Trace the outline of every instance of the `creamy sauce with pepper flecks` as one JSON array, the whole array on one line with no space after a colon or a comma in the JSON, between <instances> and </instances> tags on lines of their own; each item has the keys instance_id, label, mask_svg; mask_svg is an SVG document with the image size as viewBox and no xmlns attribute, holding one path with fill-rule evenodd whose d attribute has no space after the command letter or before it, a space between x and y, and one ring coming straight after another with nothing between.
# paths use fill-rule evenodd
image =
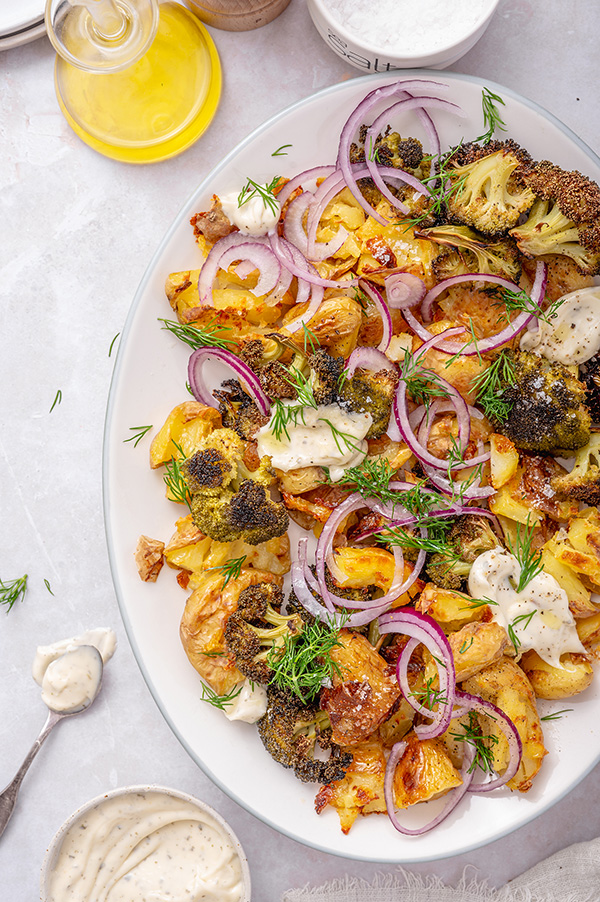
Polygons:
<instances>
[{"instance_id":1,"label":"creamy sauce with pepper flecks","mask_svg":"<svg viewBox=\"0 0 600 902\"><path fill-rule=\"evenodd\" d=\"M554 317L548 322L540 321L538 330L524 333L520 342L521 349L539 354L554 362L558 362L568 366L582 364L597 354L600 349L600 285L577 290L565 295Z\"/></svg>"},{"instance_id":2,"label":"creamy sauce with pepper flecks","mask_svg":"<svg viewBox=\"0 0 600 902\"><path fill-rule=\"evenodd\" d=\"M520 654L533 648L550 666L561 667L560 656L566 653L586 653L577 633L574 619L569 609L567 594L551 575L541 571L520 592L516 591L520 576L521 568L515 556L499 547L481 554L474 562L468 580L469 595L474 598L491 600L490 608L494 620L506 630L510 638L516 637L515 651Z\"/></svg>"},{"instance_id":3,"label":"creamy sauce with pepper flecks","mask_svg":"<svg viewBox=\"0 0 600 902\"><path fill-rule=\"evenodd\" d=\"M227 833L213 817L188 801L157 791L125 793L105 799L94 808L86 812L67 829L52 869L47 902L159 902L240 902L244 897L243 877L239 855Z\"/></svg>"},{"instance_id":4,"label":"creamy sauce with pepper flecks","mask_svg":"<svg viewBox=\"0 0 600 902\"><path fill-rule=\"evenodd\" d=\"M223 211L231 223L236 226L242 233L256 237L264 235L277 224L281 211L279 204L273 196L272 206L267 204L258 193L244 201L240 204L240 193L233 192L220 197L221 206Z\"/></svg>"}]
</instances>

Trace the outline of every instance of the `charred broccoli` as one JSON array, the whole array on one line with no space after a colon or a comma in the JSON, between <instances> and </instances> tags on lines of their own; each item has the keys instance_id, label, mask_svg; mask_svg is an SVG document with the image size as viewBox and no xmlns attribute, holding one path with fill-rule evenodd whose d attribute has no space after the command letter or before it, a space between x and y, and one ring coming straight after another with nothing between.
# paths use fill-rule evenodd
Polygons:
<instances>
[{"instance_id":1,"label":"charred broccoli","mask_svg":"<svg viewBox=\"0 0 600 902\"><path fill-rule=\"evenodd\" d=\"M311 370L311 383L314 400L319 405L326 405L334 403L338 400L340 383L344 366L344 359L340 357L334 357L321 349L308 356L308 364Z\"/></svg>"},{"instance_id":2,"label":"charred broccoli","mask_svg":"<svg viewBox=\"0 0 600 902\"><path fill-rule=\"evenodd\" d=\"M428 176L430 171L430 162L424 154L421 142L412 137L402 138L398 132L392 132L389 127L385 133L379 135L368 153L382 166L404 170L422 180ZM369 204L375 207L383 197L371 178L363 178L358 181L361 192ZM360 127L358 143L352 143L350 150L350 162L355 163L365 162L365 141L368 127L364 125ZM388 185L389 190L403 202L411 207L420 198L415 198L415 191L405 186Z\"/></svg>"},{"instance_id":3,"label":"charred broccoli","mask_svg":"<svg viewBox=\"0 0 600 902\"><path fill-rule=\"evenodd\" d=\"M598 506L600 502L600 434L593 434L588 444L579 450L575 458L575 463L571 472L556 478L552 482L552 487L560 494L584 503L590 506Z\"/></svg>"},{"instance_id":4,"label":"charred broccoli","mask_svg":"<svg viewBox=\"0 0 600 902\"><path fill-rule=\"evenodd\" d=\"M473 563L479 555L496 547L500 544L490 524L489 520L481 516L465 514L455 521L446 539L448 547L447 553L438 553L431 555L427 563L426 571L430 579L441 588L452 590L460 590L468 577Z\"/></svg>"},{"instance_id":5,"label":"charred broccoli","mask_svg":"<svg viewBox=\"0 0 600 902\"><path fill-rule=\"evenodd\" d=\"M238 381L231 379L223 382L220 390L213 391L214 396L219 402L219 409L224 427L233 430L244 440L252 440L262 426L268 422L268 418L261 413L253 400L242 388Z\"/></svg>"},{"instance_id":6,"label":"charred broccoli","mask_svg":"<svg viewBox=\"0 0 600 902\"><path fill-rule=\"evenodd\" d=\"M293 768L296 777L304 782L318 782L323 784L342 779L352 760L352 755L342 751L331 739L331 728L328 715L315 706L303 704L291 694L270 686L268 690L268 702L266 714L257 722L259 735L266 749L275 761L287 768ZM314 753L317 746L330 750L329 760L315 759Z\"/></svg>"},{"instance_id":7,"label":"charred broccoli","mask_svg":"<svg viewBox=\"0 0 600 902\"><path fill-rule=\"evenodd\" d=\"M442 250L433 262L433 270L438 282L451 276L472 273L488 273L505 277L515 282L519 280L521 273L521 265L519 253L515 243L509 238L500 239L493 242L466 226L446 224L429 228L421 229L415 232L416 237L428 239L441 246Z\"/></svg>"},{"instance_id":8,"label":"charred broccoli","mask_svg":"<svg viewBox=\"0 0 600 902\"><path fill-rule=\"evenodd\" d=\"M542 161L529 170L524 176L525 182L537 197L525 222L511 229L511 233L523 254L530 257L548 254L561 254L572 258L582 274L593 275L600 272L600 186L577 171L566 171L548 161Z\"/></svg>"},{"instance_id":9,"label":"charred broccoli","mask_svg":"<svg viewBox=\"0 0 600 902\"><path fill-rule=\"evenodd\" d=\"M257 471L249 471L242 461L244 445L237 434L230 429L216 429L204 440L199 449L181 465L181 471L191 495L190 507L194 524L206 535L220 542L229 542L242 537L248 544L255 545L284 534L289 526L289 517L283 503L273 501L265 490L273 481L268 458L263 458Z\"/></svg>"},{"instance_id":10,"label":"charred broccoli","mask_svg":"<svg viewBox=\"0 0 600 902\"><path fill-rule=\"evenodd\" d=\"M524 181L523 177L532 162L529 154L512 140L502 141L492 141L483 146L474 142L458 146L448 154L443 162L444 171L447 175L445 186L445 200L449 221L470 226L487 235L494 236L504 234L518 223L519 217L531 207L535 199L533 191Z\"/></svg>"},{"instance_id":11,"label":"charred broccoli","mask_svg":"<svg viewBox=\"0 0 600 902\"><path fill-rule=\"evenodd\" d=\"M600 355L599 353L581 365L579 371L581 380L584 384L586 389L586 401L593 423L600 424Z\"/></svg>"},{"instance_id":12,"label":"charred broccoli","mask_svg":"<svg viewBox=\"0 0 600 902\"><path fill-rule=\"evenodd\" d=\"M245 588L240 594L237 609L229 617L226 624L224 636L226 646L235 659L235 666L249 679L262 683L269 683L273 674L269 661L274 649L284 647L286 637L295 636L301 632L304 626L301 616L297 613L283 614L279 612L283 601L283 592L272 583L262 583Z\"/></svg>"},{"instance_id":13,"label":"charred broccoli","mask_svg":"<svg viewBox=\"0 0 600 902\"><path fill-rule=\"evenodd\" d=\"M389 422L394 395L399 381L399 374L395 371L384 369L376 373L358 368L352 377L344 382L340 390L340 403L352 411L358 413L370 413L373 421L365 438L373 439L382 435L387 429Z\"/></svg>"},{"instance_id":14,"label":"charred broccoli","mask_svg":"<svg viewBox=\"0 0 600 902\"><path fill-rule=\"evenodd\" d=\"M590 433L590 414L585 404L586 398L585 387L570 371L566 366L529 352L510 350L504 353L511 360L514 381L504 384L502 396L506 404L506 418L495 424L498 431L510 438L517 447L523 450L547 453L569 452L588 444Z\"/></svg>"}]
</instances>

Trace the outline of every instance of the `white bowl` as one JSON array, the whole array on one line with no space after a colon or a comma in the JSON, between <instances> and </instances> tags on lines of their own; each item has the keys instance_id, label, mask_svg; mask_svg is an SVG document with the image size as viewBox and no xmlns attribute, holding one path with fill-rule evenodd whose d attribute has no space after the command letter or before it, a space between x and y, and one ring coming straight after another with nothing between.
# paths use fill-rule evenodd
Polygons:
<instances>
[{"instance_id":1,"label":"white bowl","mask_svg":"<svg viewBox=\"0 0 600 902\"><path fill-rule=\"evenodd\" d=\"M455 62L474 46L485 31L495 12L500 0L490 0L475 23L466 23L462 32L457 28L451 40L446 45L433 48L427 41L427 37L421 37L413 52L394 55L389 49L364 42L356 31L351 31L335 18L322 0L307 0L308 9L312 19L320 35L330 48L348 63L365 72L386 72L396 69L424 67L442 69ZM369 9L372 15L377 15L377 0L372 0L364 6ZM381 24L382 34L386 31L385 19Z\"/></svg>"},{"instance_id":2,"label":"white bowl","mask_svg":"<svg viewBox=\"0 0 600 902\"><path fill-rule=\"evenodd\" d=\"M79 808L66 820L53 837L46 852L42 866L40 888L40 896L41 902L48 902L49 882L63 841L69 829L93 809L101 805L107 800L116 797L150 792L163 794L190 803L209 816L219 825L230 840L239 858L241 868L243 885L243 894L239 902L250 902L251 896L251 884L249 867L247 859L239 840L227 822L212 807L200 800L184 792L155 785L135 785L116 789L94 798Z\"/></svg>"}]
</instances>

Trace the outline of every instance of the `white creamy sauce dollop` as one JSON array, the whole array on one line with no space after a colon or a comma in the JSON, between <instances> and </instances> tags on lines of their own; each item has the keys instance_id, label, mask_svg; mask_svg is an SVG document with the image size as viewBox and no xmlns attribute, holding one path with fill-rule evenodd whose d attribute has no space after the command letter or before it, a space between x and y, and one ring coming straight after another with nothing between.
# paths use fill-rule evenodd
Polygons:
<instances>
[{"instance_id":1,"label":"white creamy sauce dollop","mask_svg":"<svg viewBox=\"0 0 600 902\"><path fill-rule=\"evenodd\" d=\"M582 364L600 351L600 286L593 286L571 292L564 296L553 318L548 322L540 321L537 331L525 332L520 341L520 348L525 351L532 351L554 362L558 362L568 366Z\"/></svg>"},{"instance_id":2,"label":"white creamy sauce dollop","mask_svg":"<svg viewBox=\"0 0 600 902\"><path fill-rule=\"evenodd\" d=\"M85 632L78 636L58 641L50 645L38 647L32 669L34 679L42 688L42 699L54 711L66 712L75 711L87 706L96 696L102 676L102 668L94 648L98 651L102 659L102 663L106 663L113 655L116 647L116 636L113 630L106 628L99 628Z\"/></svg>"},{"instance_id":3,"label":"white creamy sauce dollop","mask_svg":"<svg viewBox=\"0 0 600 902\"><path fill-rule=\"evenodd\" d=\"M239 720L248 723L254 723L260 719L265 713L267 709L267 695L266 688L262 685L258 683L254 683L249 680L245 680L241 685L240 690L233 700L224 707L224 714L231 721Z\"/></svg>"},{"instance_id":4,"label":"white creamy sauce dollop","mask_svg":"<svg viewBox=\"0 0 600 902\"><path fill-rule=\"evenodd\" d=\"M365 437L372 423L372 414L347 411L335 403L314 408L305 407L295 422L287 424L287 432L276 438L272 430L272 420L259 430L257 438L259 456L269 455L274 467L284 472L310 466L320 466L328 468L330 477L333 482L339 481L347 468L358 465L366 455L368 447Z\"/></svg>"},{"instance_id":5,"label":"white creamy sauce dollop","mask_svg":"<svg viewBox=\"0 0 600 902\"><path fill-rule=\"evenodd\" d=\"M49 883L48 902L202 902L239 902L243 897L244 889L240 858L229 836L212 816L188 801L156 791L146 791L109 797L75 821L66 832L54 863Z\"/></svg>"},{"instance_id":6,"label":"white creamy sauce dollop","mask_svg":"<svg viewBox=\"0 0 600 902\"><path fill-rule=\"evenodd\" d=\"M240 193L233 192L220 197L221 205L223 211L231 223L236 226L242 233L256 237L264 235L277 224L281 210L279 205L274 197L272 206L267 205L258 193L246 200L240 205L239 201Z\"/></svg>"},{"instance_id":7,"label":"white creamy sauce dollop","mask_svg":"<svg viewBox=\"0 0 600 902\"><path fill-rule=\"evenodd\" d=\"M516 557L499 547L481 554L473 563L468 582L469 594L474 598L490 600L493 619L506 630L509 635L513 633L517 640L516 652L520 654L533 648L542 659L552 666L561 668L560 657L566 653L586 653L578 636L566 593L552 575L542 571L535 576L520 593L515 590L519 580L521 569Z\"/></svg>"}]
</instances>

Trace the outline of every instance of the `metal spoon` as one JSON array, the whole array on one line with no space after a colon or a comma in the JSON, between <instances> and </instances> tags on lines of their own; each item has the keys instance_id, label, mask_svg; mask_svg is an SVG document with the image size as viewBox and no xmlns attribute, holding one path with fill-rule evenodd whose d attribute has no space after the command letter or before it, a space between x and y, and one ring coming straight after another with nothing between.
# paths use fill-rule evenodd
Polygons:
<instances>
[{"instance_id":1,"label":"metal spoon","mask_svg":"<svg viewBox=\"0 0 600 902\"><path fill-rule=\"evenodd\" d=\"M49 711L46 721L42 729L14 778L0 794L0 837L3 833L14 809L21 784L25 775L41 747L56 724L65 718L70 717L87 709L96 698L101 687L103 668L103 661L100 652L93 646L79 646L61 655L57 660L63 661L83 648L90 652L97 660L100 675L94 693L81 704L69 710L56 710L52 708L50 702L46 701Z\"/></svg>"}]
</instances>

